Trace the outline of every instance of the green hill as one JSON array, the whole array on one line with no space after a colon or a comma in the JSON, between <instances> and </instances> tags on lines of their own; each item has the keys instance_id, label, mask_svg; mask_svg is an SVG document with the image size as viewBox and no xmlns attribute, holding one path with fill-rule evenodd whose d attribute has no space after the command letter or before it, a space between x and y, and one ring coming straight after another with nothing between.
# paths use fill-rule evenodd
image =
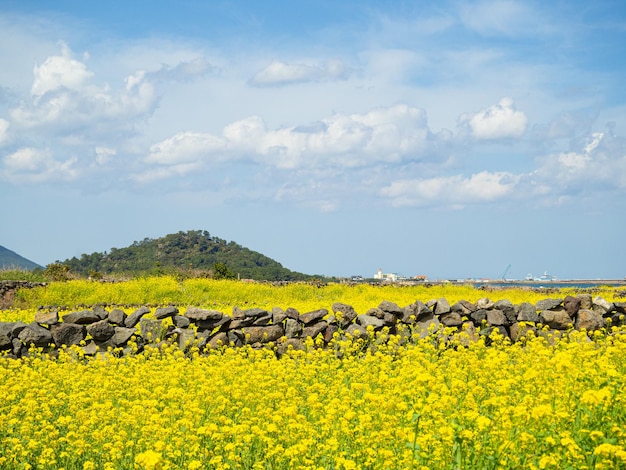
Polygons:
<instances>
[{"instance_id":1,"label":"green hill","mask_svg":"<svg viewBox=\"0 0 626 470\"><path fill-rule=\"evenodd\" d=\"M42 268L41 266L0 245L0 269L15 269L32 270L38 268Z\"/></svg>"},{"instance_id":2,"label":"green hill","mask_svg":"<svg viewBox=\"0 0 626 470\"><path fill-rule=\"evenodd\" d=\"M210 235L206 230L173 233L157 239L146 238L125 248L111 248L110 252L83 254L79 259L75 257L61 262L75 274L88 275L126 274L137 275L186 270L204 271L218 277L238 277L247 279L280 281L306 280L312 277L304 274L291 271L276 261L231 241L229 242Z\"/></svg>"}]
</instances>

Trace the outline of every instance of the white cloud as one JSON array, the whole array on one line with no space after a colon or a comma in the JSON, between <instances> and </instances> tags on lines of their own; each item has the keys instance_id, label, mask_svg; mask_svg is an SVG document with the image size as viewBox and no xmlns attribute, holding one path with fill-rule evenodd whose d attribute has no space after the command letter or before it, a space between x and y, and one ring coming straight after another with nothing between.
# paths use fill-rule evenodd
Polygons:
<instances>
[{"instance_id":1,"label":"white cloud","mask_svg":"<svg viewBox=\"0 0 626 470\"><path fill-rule=\"evenodd\" d=\"M62 88L73 90L82 90L92 78L94 74L88 70L85 64L71 58L71 53L68 47L62 43L62 55L49 57L40 65L35 65L33 72L34 77L33 84L31 88L31 94L38 98L48 92Z\"/></svg>"},{"instance_id":2,"label":"white cloud","mask_svg":"<svg viewBox=\"0 0 626 470\"><path fill-rule=\"evenodd\" d=\"M71 132L79 128L83 131L88 124L91 131L102 129L102 120L116 120L115 129L126 126L121 120L142 116L151 112L156 105L157 97L154 85L145 79L145 72L140 71L126 78L126 89L113 91L108 84L99 86L93 83L94 74L83 63L71 58L69 50L64 46L62 55L48 57L41 66L35 66L32 90L32 99L30 103L24 102L10 112L15 125L27 128L49 127L54 131Z\"/></svg>"},{"instance_id":3,"label":"white cloud","mask_svg":"<svg viewBox=\"0 0 626 470\"><path fill-rule=\"evenodd\" d=\"M594 132L581 145L580 149L571 151L552 154L541 160L538 168L533 173L533 178L543 187L549 188L551 193L567 194L601 190L611 190L617 188L626 188L626 142L622 139L616 138L603 132Z\"/></svg>"},{"instance_id":4,"label":"white cloud","mask_svg":"<svg viewBox=\"0 0 626 470\"><path fill-rule=\"evenodd\" d=\"M381 195L391 200L393 206L421 206L438 205L459 207L468 204L493 201L504 197L512 193L520 177L507 172L492 172L484 171L467 178L461 175L423 179L419 178L413 179L406 179L395 181L380 190Z\"/></svg>"},{"instance_id":5,"label":"white cloud","mask_svg":"<svg viewBox=\"0 0 626 470\"><path fill-rule=\"evenodd\" d=\"M253 86L279 86L314 81L324 81L345 78L346 74L346 70L344 64L339 60L331 60L323 64L319 64L311 65L298 63L294 64L287 63L280 61L273 61L263 69L254 75L250 82Z\"/></svg>"},{"instance_id":6,"label":"white cloud","mask_svg":"<svg viewBox=\"0 0 626 470\"><path fill-rule=\"evenodd\" d=\"M10 124L7 120L0 118L0 145L2 145L7 139L8 141L8 129Z\"/></svg>"},{"instance_id":7,"label":"white cloud","mask_svg":"<svg viewBox=\"0 0 626 470\"><path fill-rule=\"evenodd\" d=\"M528 120L526 116L523 112L516 110L514 102L511 98L506 97L501 99L499 103L479 112L475 114L465 114L460 116L458 121L461 131L467 130L473 138L482 140L486 140L512 138L518 138L522 136L526 130Z\"/></svg>"},{"instance_id":8,"label":"white cloud","mask_svg":"<svg viewBox=\"0 0 626 470\"><path fill-rule=\"evenodd\" d=\"M381 162L398 162L404 160L420 160L434 157L428 153L436 138L429 132L425 111L405 105L397 105L386 108L380 108L361 114L337 114L308 125L274 129L268 129L260 116L253 116L227 125L221 135L191 132L182 132L151 146L149 155L144 160L147 164L173 165L201 160L208 163L241 160L251 161L283 169L331 167L362 167Z\"/></svg>"},{"instance_id":9,"label":"white cloud","mask_svg":"<svg viewBox=\"0 0 626 470\"><path fill-rule=\"evenodd\" d=\"M49 151L29 147L20 149L15 152L4 157L2 161L3 165L0 169L0 177L13 183L38 183L53 180L59 180L66 181L75 179L79 174L75 166L77 158L71 158L65 161L61 161L55 160Z\"/></svg>"}]
</instances>

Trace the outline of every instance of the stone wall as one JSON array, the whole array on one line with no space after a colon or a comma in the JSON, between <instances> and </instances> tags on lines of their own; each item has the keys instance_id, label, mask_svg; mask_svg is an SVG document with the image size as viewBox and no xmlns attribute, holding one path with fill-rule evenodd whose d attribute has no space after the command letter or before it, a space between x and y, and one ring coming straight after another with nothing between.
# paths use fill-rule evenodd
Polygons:
<instances>
[{"instance_id":1,"label":"stone wall","mask_svg":"<svg viewBox=\"0 0 626 470\"><path fill-rule=\"evenodd\" d=\"M18 289L24 288L28 288L41 287L46 285L46 283L35 282L14 280L6 280L4 281L0 281L0 309L4 309L9 308L13 305L15 294Z\"/></svg>"},{"instance_id":2,"label":"stone wall","mask_svg":"<svg viewBox=\"0 0 626 470\"><path fill-rule=\"evenodd\" d=\"M182 312L175 306L155 308L141 307L129 315L117 308L107 309L101 306L65 313L51 307L39 309L33 323L13 322L0 322L0 351L9 356L17 358L28 354L29 346L34 346L54 351L64 346L79 345L87 356L112 348L121 355L139 352L146 347L175 341L183 349L195 342L201 351L225 345L236 347L249 344L259 348L273 342L279 353L289 346L303 350L307 337L313 338L321 345L327 345L336 334L366 337L372 333L386 329L391 334L409 330L423 338L444 327L464 329L472 340L489 334L495 329L515 342L529 330L539 331L545 326L557 332L573 329L592 331L611 325L625 324L626 302L611 303L599 297L584 294L573 297L543 299L534 304L526 303L515 305L506 299L494 302L485 297L475 303L460 301L452 305L444 298L425 303L418 301L403 307L387 300L359 315L349 304L333 303L331 312L325 309L302 313L292 308L282 309L277 307L269 311L261 308L241 309L235 306L230 314L217 310L189 307Z\"/></svg>"}]
</instances>

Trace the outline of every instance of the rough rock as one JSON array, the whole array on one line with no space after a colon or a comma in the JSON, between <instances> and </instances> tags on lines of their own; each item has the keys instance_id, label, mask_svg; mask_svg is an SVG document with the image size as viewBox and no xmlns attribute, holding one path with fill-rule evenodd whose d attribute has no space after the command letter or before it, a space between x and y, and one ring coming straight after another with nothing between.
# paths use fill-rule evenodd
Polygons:
<instances>
[{"instance_id":1,"label":"rough rock","mask_svg":"<svg viewBox=\"0 0 626 470\"><path fill-rule=\"evenodd\" d=\"M493 326L504 326L508 324L507 318L503 312L497 309L487 310L487 321L488 325Z\"/></svg>"},{"instance_id":2,"label":"rough rock","mask_svg":"<svg viewBox=\"0 0 626 470\"><path fill-rule=\"evenodd\" d=\"M302 314L299 317L299 321L306 325L312 324L321 320L329 313L327 309L319 309L317 310Z\"/></svg>"},{"instance_id":3,"label":"rough rock","mask_svg":"<svg viewBox=\"0 0 626 470\"><path fill-rule=\"evenodd\" d=\"M484 310L490 309L494 307L494 302L492 301L488 298L482 298L477 300L476 304L476 308L479 309L486 309Z\"/></svg>"},{"instance_id":4,"label":"rough rock","mask_svg":"<svg viewBox=\"0 0 626 470\"><path fill-rule=\"evenodd\" d=\"M479 326L485 321L487 320L487 310L481 309L479 309L469 314L470 318L474 324L474 325Z\"/></svg>"},{"instance_id":5,"label":"rough rock","mask_svg":"<svg viewBox=\"0 0 626 470\"><path fill-rule=\"evenodd\" d=\"M552 329L560 330L564 330L568 329L573 325L573 321L570 317L565 310L543 310L540 315L540 322L548 326Z\"/></svg>"},{"instance_id":6,"label":"rough rock","mask_svg":"<svg viewBox=\"0 0 626 470\"><path fill-rule=\"evenodd\" d=\"M287 316L283 309L279 307L274 307L271 312L272 318L272 323L275 324L279 324L286 320Z\"/></svg>"},{"instance_id":7,"label":"rough rock","mask_svg":"<svg viewBox=\"0 0 626 470\"><path fill-rule=\"evenodd\" d=\"M592 310L596 311L602 315L610 314L614 309L614 304L607 301L601 297L598 296L593 299Z\"/></svg>"},{"instance_id":8,"label":"rough rock","mask_svg":"<svg viewBox=\"0 0 626 470\"><path fill-rule=\"evenodd\" d=\"M131 328L136 326L140 321L146 314L150 313L150 309L144 306L136 310L130 315L126 319L124 323L125 327Z\"/></svg>"},{"instance_id":9,"label":"rough rock","mask_svg":"<svg viewBox=\"0 0 626 470\"><path fill-rule=\"evenodd\" d=\"M118 326L114 326L114 335L110 338L110 342L116 347L125 346L128 341L132 338L132 336L136 334L135 328L129 328Z\"/></svg>"},{"instance_id":10,"label":"rough rock","mask_svg":"<svg viewBox=\"0 0 626 470\"><path fill-rule=\"evenodd\" d=\"M114 309L109 313L108 320L110 323L118 326L124 326L127 316L126 314L123 310L115 308L117 309Z\"/></svg>"},{"instance_id":11,"label":"rough rock","mask_svg":"<svg viewBox=\"0 0 626 470\"><path fill-rule=\"evenodd\" d=\"M28 346L33 345L36 347L48 347L52 341L52 336L49 330L35 322L29 324L19 333L18 338L24 345Z\"/></svg>"},{"instance_id":12,"label":"rough rock","mask_svg":"<svg viewBox=\"0 0 626 470\"><path fill-rule=\"evenodd\" d=\"M301 337L304 338L310 337L314 339L321 333L325 331L328 325L327 321L319 321L310 325L304 326L302 332Z\"/></svg>"},{"instance_id":13,"label":"rough rock","mask_svg":"<svg viewBox=\"0 0 626 470\"><path fill-rule=\"evenodd\" d=\"M45 312L39 311L35 314L34 319L35 322L41 325L53 325L59 323L59 316L58 311L54 310L55 311Z\"/></svg>"},{"instance_id":14,"label":"rough rock","mask_svg":"<svg viewBox=\"0 0 626 470\"><path fill-rule=\"evenodd\" d=\"M519 305L518 310L517 321L523 322L527 322L538 323L540 320L535 305L527 302L524 302Z\"/></svg>"},{"instance_id":15,"label":"rough rock","mask_svg":"<svg viewBox=\"0 0 626 470\"><path fill-rule=\"evenodd\" d=\"M584 329L588 331L593 331L602 328L606 326L606 322L602 315L595 311L587 309L580 309L576 318L575 327L577 329Z\"/></svg>"},{"instance_id":16,"label":"rough rock","mask_svg":"<svg viewBox=\"0 0 626 470\"><path fill-rule=\"evenodd\" d=\"M457 327L462 325L463 321L461 315L457 312L452 311L447 313L440 315L439 320L444 326L449 327Z\"/></svg>"},{"instance_id":17,"label":"rough rock","mask_svg":"<svg viewBox=\"0 0 626 470\"><path fill-rule=\"evenodd\" d=\"M530 332L536 332L536 328L534 326L523 324L517 322L510 325L510 337L513 342L517 342L521 338L525 336Z\"/></svg>"},{"instance_id":18,"label":"rough rock","mask_svg":"<svg viewBox=\"0 0 626 470\"><path fill-rule=\"evenodd\" d=\"M380 329L385 325L384 320L371 315L362 314L357 316L356 323L366 328L371 325L374 329Z\"/></svg>"},{"instance_id":19,"label":"rough rock","mask_svg":"<svg viewBox=\"0 0 626 470\"><path fill-rule=\"evenodd\" d=\"M140 327L141 335L144 341L152 343L160 341L164 332L163 327L162 321L157 319L142 318L140 321Z\"/></svg>"},{"instance_id":20,"label":"rough rock","mask_svg":"<svg viewBox=\"0 0 626 470\"><path fill-rule=\"evenodd\" d=\"M224 315L221 311L215 310L203 309L195 307L190 307L185 311L184 316L194 322L207 321L218 321L222 319Z\"/></svg>"},{"instance_id":21,"label":"rough rock","mask_svg":"<svg viewBox=\"0 0 626 470\"><path fill-rule=\"evenodd\" d=\"M413 325L413 331L419 334L420 338L424 338L428 336L439 329L441 323L432 311L429 315L425 315L421 316L419 320Z\"/></svg>"},{"instance_id":22,"label":"rough rock","mask_svg":"<svg viewBox=\"0 0 626 470\"><path fill-rule=\"evenodd\" d=\"M352 306L342 303L336 302L332 304L332 309L337 319L337 324L342 328L344 328L355 320L357 316L357 313Z\"/></svg>"},{"instance_id":23,"label":"rough rock","mask_svg":"<svg viewBox=\"0 0 626 470\"><path fill-rule=\"evenodd\" d=\"M367 310L364 315L368 316L372 316L382 320L384 320L385 316L385 312L377 307L374 307Z\"/></svg>"},{"instance_id":24,"label":"rough rock","mask_svg":"<svg viewBox=\"0 0 626 470\"><path fill-rule=\"evenodd\" d=\"M574 318L579 310L581 305L581 301L580 298L573 297L568 295L563 299L563 305L566 311L570 317Z\"/></svg>"},{"instance_id":25,"label":"rough rock","mask_svg":"<svg viewBox=\"0 0 626 470\"><path fill-rule=\"evenodd\" d=\"M575 297L580 300L580 309L592 309L593 302L591 294L580 294Z\"/></svg>"},{"instance_id":26,"label":"rough rock","mask_svg":"<svg viewBox=\"0 0 626 470\"><path fill-rule=\"evenodd\" d=\"M102 320L108 319L108 313L105 308L99 305L93 308L93 313L98 316L99 319Z\"/></svg>"},{"instance_id":27,"label":"rough rock","mask_svg":"<svg viewBox=\"0 0 626 470\"><path fill-rule=\"evenodd\" d=\"M172 317L172 321L175 327L180 328L187 328L191 324L191 320L186 316L176 315Z\"/></svg>"},{"instance_id":28,"label":"rough rock","mask_svg":"<svg viewBox=\"0 0 626 470\"><path fill-rule=\"evenodd\" d=\"M64 323L87 324L94 323L102 319L92 310L83 310L81 311L72 312L62 316L62 320Z\"/></svg>"},{"instance_id":29,"label":"rough rock","mask_svg":"<svg viewBox=\"0 0 626 470\"><path fill-rule=\"evenodd\" d=\"M546 298L548 299L543 299L538 301L535 305L537 310L540 311L550 310L554 310L561 306L563 301L562 299Z\"/></svg>"},{"instance_id":30,"label":"rough rock","mask_svg":"<svg viewBox=\"0 0 626 470\"><path fill-rule=\"evenodd\" d=\"M247 344L258 343L266 343L272 341L276 341L284 335L284 331L281 325L272 325L270 326L257 326L249 327L244 329L245 341Z\"/></svg>"},{"instance_id":31,"label":"rough rock","mask_svg":"<svg viewBox=\"0 0 626 470\"><path fill-rule=\"evenodd\" d=\"M404 312L402 308L395 303L390 301L384 300L378 306L378 308L384 312L392 314L397 317L402 317Z\"/></svg>"},{"instance_id":32,"label":"rough rock","mask_svg":"<svg viewBox=\"0 0 626 470\"><path fill-rule=\"evenodd\" d=\"M78 345L81 341L85 339L87 334L86 327L83 325L72 323L59 323L51 326L50 330L54 343L58 346L65 345L69 346L74 345Z\"/></svg>"},{"instance_id":33,"label":"rough rock","mask_svg":"<svg viewBox=\"0 0 626 470\"><path fill-rule=\"evenodd\" d=\"M100 320L100 321L87 325L86 329L88 334L97 342L105 342L111 338L115 333L115 327L109 324L107 320Z\"/></svg>"},{"instance_id":34,"label":"rough rock","mask_svg":"<svg viewBox=\"0 0 626 470\"><path fill-rule=\"evenodd\" d=\"M170 317L170 318L179 313L179 311L177 307L171 306L167 306L169 307L164 307L158 308L155 310L154 317L155 319L160 320Z\"/></svg>"},{"instance_id":35,"label":"rough rock","mask_svg":"<svg viewBox=\"0 0 626 470\"><path fill-rule=\"evenodd\" d=\"M499 300L494 303L494 309L500 310L504 314L506 318L508 323L511 324L517 321L517 313L514 305L509 300L503 299L504 300Z\"/></svg>"},{"instance_id":36,"label":"rough rock","mask_svg":"<svg viewBox=\"0 0 626 470\"><path fill-rule=\"evenodd\" d=\"M444 298L438 299L434 307L434 313L437 317L438 316L451 312L451 308L449 302Z\"/></svg>"},{"instance_id":37,"label":"rough rock","mask_svg":"<svg viewBox=\"0 0 626 470\"><path fill-rule=\"evenodd\" d=\"M288 338L294 338L299 337L302 333L302 328L303 330L302 324L298 321L292 318L288 318L285 323L285 336Z\"/></svg>"}]
</instances>

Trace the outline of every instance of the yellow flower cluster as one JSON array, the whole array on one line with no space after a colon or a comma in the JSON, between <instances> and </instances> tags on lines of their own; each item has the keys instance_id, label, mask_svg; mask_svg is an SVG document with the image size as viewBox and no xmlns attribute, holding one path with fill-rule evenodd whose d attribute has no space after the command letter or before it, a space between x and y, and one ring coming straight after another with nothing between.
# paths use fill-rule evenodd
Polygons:
<instances>
[{"instance_id":1,"label":"yellow flower cluster","mask_svg":"<svg viewBox=\"0 0 626 470\"><path fill-rule=\"evenodd\" d=\"M378 286L366 284L351 285L343 284L330 284L318 287L310 284L294 283L278 286L262 283L246 283L230 280L188 279L180 282L171 276L141 278L117 283L106 283L84 280L50 283L46 288L23 289L18 292L16 304L25 308L46 305L69 306L101 304L134 305L156 304L165 305L172 303L230 310L234 305L244 308L251 306L269 309L276 306L284 308L291 307L303 312L324 308L330 310L334 301L352 305L358 313L363 313L386 299L404 307L418 300L425 302L434 299L446 298L451 304L460 300L475 302L481 298L488 297L493 301L505 299L517 304L524 302L534 303L541 299L554 296L578 295L576 289L562 289L558 295L518 288L493 290L488 292L475 288L471 285L452 284L405 286L386 285ZM610 302L618 299L622 288L604 286L593 292ZM0 321L12 321L7 318Z\"/></svg>"},{"instance_id":2,"label":"yellow flower cluster","mask_svg":"<svg viewBox=\"0 0 626 470\"><path fill-rule=\"evenodd\" d=\"M142 354L120 358L107 353L89 359L63 349L56 360L32 350L29 358L19 360L0 358L0 468L5 469L348 469L399 469L508 468L513 469L626 468L626 333L616 329L592 342L583 333L573 332L551 341L540 335L512 345L495 332L488 347L483 340L467 345L460 333L448 343L427 338L401 344L401 335L366 346L361 339L338 339L327 349L316 348L310 339L306 351L289 351L278 360L272 349L224 348L202 356L195 349L186 354L174 347L149 348Z\"/></svg>"}]
</instances>

